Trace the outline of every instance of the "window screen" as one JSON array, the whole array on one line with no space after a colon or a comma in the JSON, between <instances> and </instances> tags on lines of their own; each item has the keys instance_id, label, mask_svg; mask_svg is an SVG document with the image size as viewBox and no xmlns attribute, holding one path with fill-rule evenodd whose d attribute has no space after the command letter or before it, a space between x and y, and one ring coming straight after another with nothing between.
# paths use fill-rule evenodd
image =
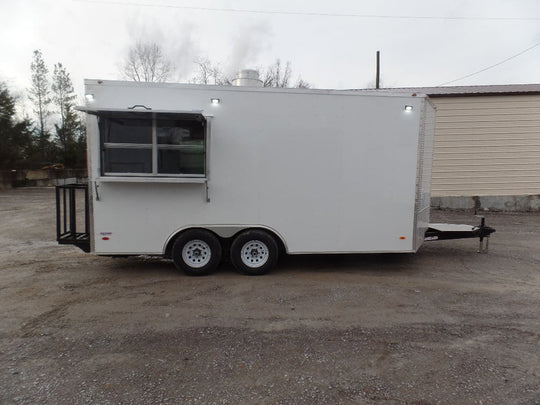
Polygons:
<instances>
[{"instance_id":1,"label":"window screen","mask_svg":"<svg viewBox=\"0 0 540 405\"><path fill-rule=\"evenodd\" d=\"M205 149L204 146L204 127L202 122L195 121L163 119L164 120L157 120L156 127L157 131L158 153L158 173L171 174L204 174Z\"/></svg>"},{"instance_id":2,"label":"window screen","mask_svg":"<svg viewBox=\"0 0 540 405\"><path fill-rule=\"evenodd\" d=\"M152 173L152 149L118 148L105 148L105 172L116 173Z\"/></svg>"},{"instance_id":3,"label":"window screen","mask_svg":"<svg viewBox=\"0 0 540 405\"><path fill-rule=\"evenodd\" d=\"M127 143L148 144L152 144L152 129L153 119L121 118L110 118L108 121L108 127L105 142L112 143Z\"/></svg>"}]
</instances>

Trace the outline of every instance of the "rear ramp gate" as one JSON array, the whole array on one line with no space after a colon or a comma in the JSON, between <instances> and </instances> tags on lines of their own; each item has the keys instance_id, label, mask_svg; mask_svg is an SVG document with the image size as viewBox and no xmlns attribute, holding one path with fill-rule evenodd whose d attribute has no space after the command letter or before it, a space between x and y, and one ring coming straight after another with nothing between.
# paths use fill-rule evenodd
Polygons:
<instances>
[{"instance_id":1,"label":"rear ramp gate","mask_svg":"<svg viewBox=\"0 0 540 405\"><path fill-rule=\"evenodd\" d=\"M57 240L59 244L71 244L76 246L85 252L90 252L89 223L89 204L88 185L84 184L69 184L56 186L56 220Z\"/></svg>"}]
</instances>

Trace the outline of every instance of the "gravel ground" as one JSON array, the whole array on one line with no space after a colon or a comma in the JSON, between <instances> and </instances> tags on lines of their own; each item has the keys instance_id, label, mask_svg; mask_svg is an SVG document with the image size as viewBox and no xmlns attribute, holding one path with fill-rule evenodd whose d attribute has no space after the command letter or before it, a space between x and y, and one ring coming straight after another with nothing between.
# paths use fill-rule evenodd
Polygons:
<instances>
[{"instance_id":1,"label":"gravel ground","mask_svg":"<svg viewBox=\"0 0 540 405\"><path fill-rule=\"evenodd\" d=\"M193 278L178 272L169 261L146 257L113 259L88 255L71 246L58 246L54 240L54 190L48 187L0 191L0 403L13 404L175 404L179 403L230 404L540 404L540 213L487 213L488 224L498 229L491 239L489 254L476 254L476 240L427 242L416 255L286 256L275 271L261 278L239 275L227 264L211 277ZM433 222L472 223L479 221L469 212L433 211Z\"/></svg>"}]
</instances>

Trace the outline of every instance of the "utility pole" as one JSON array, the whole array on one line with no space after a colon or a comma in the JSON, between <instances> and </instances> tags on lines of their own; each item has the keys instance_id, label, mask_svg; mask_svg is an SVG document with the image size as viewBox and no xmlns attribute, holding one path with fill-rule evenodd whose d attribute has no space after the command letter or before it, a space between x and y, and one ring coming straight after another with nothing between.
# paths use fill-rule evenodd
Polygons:
<instances>
[{"instance_id":1,"label":"utility pole","mask_svg":"<svg viewBox=\"0 0 540 405\"><path fill-rule=\"evenodd\" d=\"M377 51L376 56L376 89L379 89L380 87L380 51Z\"/></svg>"}]
</instances>

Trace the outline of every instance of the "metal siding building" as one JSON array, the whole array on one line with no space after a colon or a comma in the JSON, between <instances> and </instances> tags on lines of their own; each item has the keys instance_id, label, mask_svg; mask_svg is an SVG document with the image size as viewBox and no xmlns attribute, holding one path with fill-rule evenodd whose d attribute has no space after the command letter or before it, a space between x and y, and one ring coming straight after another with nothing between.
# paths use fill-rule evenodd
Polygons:
<instances>
[{"instance_id":1,"label":"metal siding building","mask_svg":"<svg viewBox=\"0 0 540 405\"><path fill-rule=\"evenodd\" d=\"M499 196L532 195L540 194L540 94L513 94L502 88L507 86L487 86L498 93L478 95L474 93L450 96L432 93L432 99L437 109L432 184L432 197L457 196ZM522 86L510 86L514 89Z\"/></svg>"},{"instance_id":2,"label":"metal siding building","mask_svg":"<svg viewBox=\"0 0 540 405\"><path fill-rule=\"evenodd\" d=\"M469 208L473 206L499 209L540 210L540 84L518 85L469 86L389 89L393 91L414 92L428 94L437 110L436 117L431 195L437 206L457 208Z\"/></svg>"}]
</instances>

